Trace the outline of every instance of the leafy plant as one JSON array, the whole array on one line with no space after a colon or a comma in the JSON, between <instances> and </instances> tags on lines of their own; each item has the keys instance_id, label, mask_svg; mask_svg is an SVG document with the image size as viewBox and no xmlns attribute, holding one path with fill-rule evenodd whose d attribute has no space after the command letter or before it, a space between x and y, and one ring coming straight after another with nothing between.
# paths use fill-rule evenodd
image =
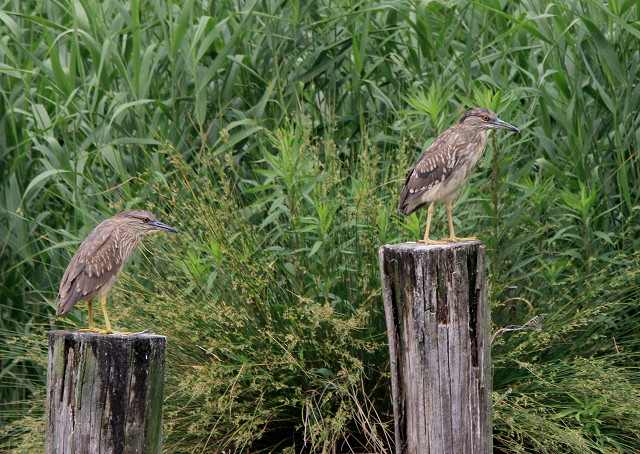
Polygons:
<instances>
[{"instance_id":1,"label":"leafy plant","mask_svg":"<svg viewBox=\"0 0 640 454\"><path fill-rule=\"evenodd\" d=\"M177 239L150 238L130 263L109 300L118 308L117 326L134 330L150 328L169 336L164 449L168 452L273 451L294 452L393 451L386 336L376 251L379 245L420 238L426 213L404 218L395 209L403 178L424 147L471 106L487 106L523 131L520 136L492 134L487 152L456 202L454 223L460 236L478 235L487 243L495 329L541 316L543 332L503 333L494 347L495 386L494 428L496 449L506 452L633 452L638 441L637 255L640 104L638 6L630 1L423 2L233 1L171 3L156 0L48 2L7 0L0 17L0 450L42 452L46 335L50 329L83 325L82 306L60 320L53 317L57 285L72 252L97 222L123 209L146 208L184 233ZM431 229L445 233L442 206Z\"/></svg>"}]
</instances>

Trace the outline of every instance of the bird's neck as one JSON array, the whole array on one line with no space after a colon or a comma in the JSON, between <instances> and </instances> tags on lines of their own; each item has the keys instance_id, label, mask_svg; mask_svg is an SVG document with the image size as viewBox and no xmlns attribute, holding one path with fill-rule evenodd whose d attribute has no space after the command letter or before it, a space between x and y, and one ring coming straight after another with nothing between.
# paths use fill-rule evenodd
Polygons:
<instances>
[{"instance_id":1,"label":"bird's neck","mask_svg":"<svg viewBox=\"0 0 640 454\"><path fill-rule=\"evenodd\" d=\"M477 144L475 148L471 157L473 168L484 154L486 147L488 139L488 130L476 130L472 133L475 134L475 138L469 142Z\"/></svg>"},{"instance_id":2,"label":"bird's neck","mask_svg":"<svg viewBox=\"0 0 640 454\"><path fill-rule=\"evenodd\" d=\"M138 246L141 240L141 236L137 235L132 235L122 234L121 237L122 239L120 245L121 253L123 258L129 257Z\"/></svg>"}]
</instances>

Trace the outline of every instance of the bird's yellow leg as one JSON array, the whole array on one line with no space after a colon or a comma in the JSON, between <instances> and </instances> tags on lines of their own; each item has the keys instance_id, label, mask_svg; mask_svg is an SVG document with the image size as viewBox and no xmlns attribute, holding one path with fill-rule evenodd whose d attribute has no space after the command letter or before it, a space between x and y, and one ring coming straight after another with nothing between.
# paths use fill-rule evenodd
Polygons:
<instances>
[{"instance_id":1,"label":"bird's yellow leg","mask_svg":"<svg viewBox=\"0 0 640 454\"><path fill-rule=\"evenodd\" d=\"M88 328L84 329L79 329L79 331L98 332L98 328L97 330L93 325L93 321L92 318L93 318L92 307L92 300L88 300L87 302L88 312Z\"/></svg>"},{"instance_id":2,"label":"bird's yellow leg","mask_svg":"<svg viewBox=\"0 0 640 454\"><path fill-rule=\"evenodd\" d=\"M100 330L99 333L102 334L120 334L125 335L132 334L128 332L120 332L112 330L108 316L106 308L106 297L102 297L100 301L103 313L105 320L106 329L104 330Z\"/></svg>"},{"instance_id":3,"label":"bird's yellow leg","mask_svg":"<svg viewBox=\"0 0 640 454\"><path fill-rule=\"evenodd\" d=\"M87 304L88 310L88 329L89 331L93 331L95 329L93 325L93 319L92 304L92 300L89 300Z\"/></svg>"},{"instance_id":4,"label":"bird's yellow leg","mask_svg":"<svg viewBox=\"0 0 640 454\"><path fill-rule=\"evenodd\" d=\"M435 240L431 240L429 237L430 226L434 209L434 201L429 206L427 212L428 213L427 218L427 222L424 239L417 242L426 244L424 245L435 244L445 244L447 241Z\"/></svg>"},{"instance_id":5,"label":"bird's yellow leg","mask_svg":"<svg viewBox=\"0 0 640 454\"><path fill-rule=\"evenodd\" d=\"M449 228L450 234L449 238L447 240L451 242L474 241L478 239L475 237L470 237L466 238L456 237L454 233L454 228L452 218L452 203L450 200L447 204L446 208L448 219Z\"/></svg>"}]
</instances>

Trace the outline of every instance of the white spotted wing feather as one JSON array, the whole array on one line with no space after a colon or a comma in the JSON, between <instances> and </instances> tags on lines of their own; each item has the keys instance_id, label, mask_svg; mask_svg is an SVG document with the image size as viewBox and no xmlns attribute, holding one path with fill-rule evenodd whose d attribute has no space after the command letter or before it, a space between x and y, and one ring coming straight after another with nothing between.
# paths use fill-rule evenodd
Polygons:
<instances>
[{"instance_id":1,"label":"white spotted wing feather","mask_svg":"<svg viewBox=\"0 0 640 454\"><path fill-rule=\"evenodd\" d=\"M135 244L123 244L119 235L120 231L114 221L107 219L92 231L79 247L68 266L63 276L57 300L57 315L61 315L67 312L79 301L105 296L108 291L122 271L123 266L124 248L137 247L138 241L134 240Z\"/></svg>"},{"instance_id":2,"label":"white spotted wing feather","mask_svg":"<svg viewBox=\"0 0 640 454\"><path fill-rule=\"evenodd\" d=\"M468 140L461 140L458 134L458 126L453 126L437 137L434 141L422 154L414 167L408 174L399 201L398 208L404 215L409 215L428 203L451 200L464 184L483 153L486 145L486 134L483 130L477 134L472 134Z\"/></svg>"}]
</instances>

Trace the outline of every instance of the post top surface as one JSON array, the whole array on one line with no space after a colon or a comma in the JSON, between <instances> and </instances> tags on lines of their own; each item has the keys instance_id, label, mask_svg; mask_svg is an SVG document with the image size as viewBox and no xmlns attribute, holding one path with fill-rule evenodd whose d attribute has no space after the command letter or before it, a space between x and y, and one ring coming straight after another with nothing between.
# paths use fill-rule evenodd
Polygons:
<instances>
[{"instance_id":1,"label":"post top surface","mask_svg":"<svg viewBox=\"0 0 640 454\"><path fill-rule=\"evenodd\" d=\"M400 250L421 250L423 251L432 249L437 250L455 249L460 248L479 247L483 248L486 247L484 242L477 240L471 241L449 242L443 244L433 244L427 245L417 242L407 242L395 244L386 244L381 246L380 249L387 248L385 249Z\"/></svg>"},{"instance_id":2,"label":"post top surface","mask_svg":"<svg viewBox=\"0 0 640 454\"><path fill-rule=\"evenodd\" d=\"M59 337L64 336L72 337L76 339L106 338L113 339L140 339L140 338L152 340L157 339L166 339L166 336L147 333L133 333L129 335L117 334L101 334L93 332L59 330L49 331L49 336Z\"/></svg>"}]
</instances>

